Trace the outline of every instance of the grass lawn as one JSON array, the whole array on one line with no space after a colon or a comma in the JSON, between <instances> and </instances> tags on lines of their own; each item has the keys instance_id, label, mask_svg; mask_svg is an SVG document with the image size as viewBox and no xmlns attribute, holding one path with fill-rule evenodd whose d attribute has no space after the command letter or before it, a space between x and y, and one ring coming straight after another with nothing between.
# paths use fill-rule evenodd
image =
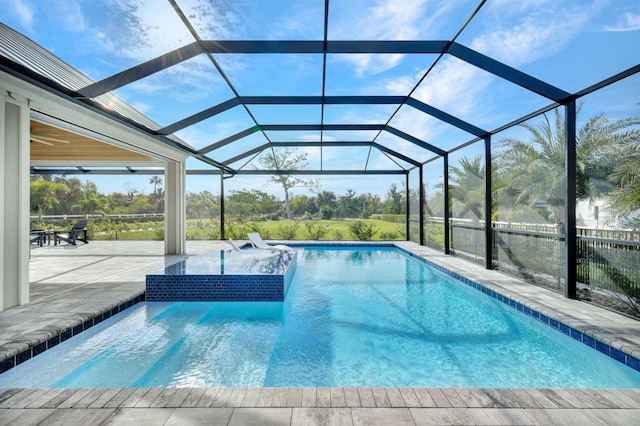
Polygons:
<instances>
[{"instance_id":1,"label":"grass lawn","mask_svg":"<svg viewBox=\"0 0 640 426\"><path fill-rule=\"evenodd\" d=\"M247 232L259 232L264 239L303 240L358 240L350 231L349 226L353 219L338 220L298 221L289 220L256 222L241 224L227 224L225 230L225 237L242 240L247 238ZM107 233L100 233L100 229L96 229L92 239L97 240L148 240L161 239L163 234L161 230L143 230L123 231ZM362 220L372 225L376 229L371 240L405 240L405 229L404 224L393 223L375 219ZM219 227L206 220L197 221L189 219L187 223L187 240L213 240L221 238Z\"/></svg>"},{"instance_id":2,"label":"grass lawn","mask_svg":"<svg viewBox=\"0 0 640 426\"><path fill-rule=\"evenodd\" d=\"M332 220L302 221L298 222L286 220L281 221L255 222L244 226L248 228L247 232L258 231L264 239L285 239L289 240L300 239L323 240L357 240L356 236L351 233L349 229L349 225L353 220L348 219L346 220ZM403 224L394 223L373 219L362 220L372 225L376 231L371 240L405 240L405 229ZM227 228L226 233L234 232ZM246 231L243 237L236 237L246 239Z\"/></svg>"}]
</instances>

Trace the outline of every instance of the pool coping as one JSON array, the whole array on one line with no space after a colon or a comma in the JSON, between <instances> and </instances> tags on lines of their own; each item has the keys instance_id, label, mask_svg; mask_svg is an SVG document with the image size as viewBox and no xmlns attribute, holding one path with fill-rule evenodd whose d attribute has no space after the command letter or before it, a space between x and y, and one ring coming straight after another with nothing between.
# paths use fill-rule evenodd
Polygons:
<instances>
[{"instance_id":1,"label":"pool coping","mask_svg":"<svg viewBox=\"0 0 640 426\"><path fill-rule=\"evenodd\" d=\"M487 270L466 260L447 255L433 249L410 242L360 242L286 241L282 242L292 247L395 247L415 258L420 260L515 309L640 372L640 336L637 331L638 321L593 305L560 297L558 293L523 281L495 270ZM24 334L10 343L0 346L0 373L6 371L62 342L145 299L145 294L143 289L134 295L105 307L94 313L70 318L58 325L45 327L34 332ZM604 311L607 317L605 321L600 320Z\"/></svg>"},{"instance_id":2,"label":"pool coping","mask_svg":"<svg viewBox=\"0 0 640 426\"><path fill-rule=\"evenodd\" d=\"M20 339L16 339L11 343L0 346L0 374L11 369L32 358L85 331L111 317L145 300L145 292L106 307L97 312L69 318L67 322L58 326L50 326L42 328L34 332L22 335Z\"/></svg>"}]
</instances>

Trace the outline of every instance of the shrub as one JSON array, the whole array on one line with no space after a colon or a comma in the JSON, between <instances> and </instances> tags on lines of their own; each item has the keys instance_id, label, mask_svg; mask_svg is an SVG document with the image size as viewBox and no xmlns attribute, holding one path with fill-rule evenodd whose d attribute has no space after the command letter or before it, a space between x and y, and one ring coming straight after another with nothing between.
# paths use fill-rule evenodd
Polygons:
<instances>
[{"instance_id":1,"label":"shrub","mask_svg":"<svg viewBox=\"0 0 640 426\"><path fill-rule=\"evenodd\" d=\"M261 233L262 231L262 226L259 224L254 222L247 224L249 231L250 232L254 232Z\"/></svg>"},{"instance_id":2,"label":"shrub","mask_svg":"<svg viewBox=\"0 0 640 426\"><path fill-rule=\"evenodd\" d=\"M329 227L325 225L312 222L306 222L305 225L309 234L311 240L320 240L324 238L329 231Z\"/></svg>"},{"instance_id":3,"label":"shrub","mask_svg":"<svg viewBox=\"0 0 640 426\"><path fill-rule=\"evenodd\" d=\"M320 209L320 214L322 218L322 219L329 220L333 217L333 214L334 212L332 208L326 205L323 205Z\"/></svg>"},{"instance_id":4,"label":"shrub","mask_svg":"<svg viewBox=\"0 0 640 426\"><path fill-rule=\"evenodd\" d=\"M375 226L371 223L367 222L363 220L356 220L348 223L348 227L350 231L355 237L357 239L361 241L370 241L377 230Z\"/></svg>"},{"instance_id":5,"label":"shrub","mask_svg":"<svg viewBox=\"0 0 640 426\"><path fill-rule=\"evenodd\" d=\"M406 216L403 214L382 214L381 216L380 214L380 219L387 222L398 223L404 223L406 220Z\"/></svg>"},{"instance_id":6,"label":"shrub","mask_svg":"<svg viewBox=\"0 0 640 426\"><path fill-rule=\"evenodd\" d=\"M227 223L224 230L225 232L225 238L240 239L247 239L247 232L248 234L247 228L243 225L231 223Z\"/></svg>"},{"instance_id":7,"label":"shrub","mask_svg":"<svg viewBox=\"0 0 640 426\"><path fill-rule=\"evenodd\" d=\"M209 236L210 234L210 239L214 240L219 239L220 239L220 228L217 226L215 226L211 228L210 231Z\"/></svg>"},{"instance_id":8,"label":"shrub","mask_svg":"<svg viewBox=\"0 0 640 426\"><path fill-rule=\"evenodd\" d=\"M390 231L392 232L382 232L380 236L381 239L386 241L393 240L397 240L399 236L400 235L396 232Z\"/></svg>"},{"instance_id":9,"label":"shrub","mask_svg":"<svg viewBox=\"0 0 640 426\"><path fill-rule=\"evenodd\" d=\"M278 227L278 233L280 237L281 238L289 240L295 239L298 226L299 226L299 222L294 222L290 224L283 224Z\"/></svg>"}]
</instances>

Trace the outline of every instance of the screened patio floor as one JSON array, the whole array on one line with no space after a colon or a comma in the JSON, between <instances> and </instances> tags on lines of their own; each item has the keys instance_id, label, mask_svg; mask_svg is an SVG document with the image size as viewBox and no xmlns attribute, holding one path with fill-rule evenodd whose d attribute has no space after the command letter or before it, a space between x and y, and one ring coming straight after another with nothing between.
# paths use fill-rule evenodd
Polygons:
<instances>
[{"instance_id":1,"label":"screened patio floor","mask_svg":"<svg viewBox=\"0 0 640 426\"><path fill-rule=\"evenodd\" d=\"M268 419L273 424L520 424L632 424L640 413L640 390L551 389L295 388L224 388L172 389L153 388L149 389L18 389L0 390L0 424L18 419L29 425L56 421L71 424L122 424L151 421L155 424L195 424L214 421L223 424L263 424ZM141 294L144 290L146 274L183 259L185 256L163 256L163 242L93 241L88 245L70 246L66 245L32 248L30 265L31 303L0 312L0 359L47 340L58 330L81 324L89 318L107 311ZM637 321L583 302L569 299L547 290L410 242L398 242L397 245L426 258L540 312L640 358L640 335ZM188 241L187 250L190 256L214 249L229 249L229 244L219 241Z\"/></svg>"}]
</instances>

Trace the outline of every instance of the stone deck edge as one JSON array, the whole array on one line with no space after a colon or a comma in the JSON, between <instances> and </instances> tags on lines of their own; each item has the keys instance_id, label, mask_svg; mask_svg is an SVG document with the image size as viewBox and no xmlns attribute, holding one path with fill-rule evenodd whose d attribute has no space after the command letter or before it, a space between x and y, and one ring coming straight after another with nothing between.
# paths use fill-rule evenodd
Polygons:
<instances>
[{"instance_id":1,"label":"stone deck edge","mask_svg":"<svg viewBox=\"0 0 640 426\"><path fill-rule=\"evenodd\" d=\"M223 387L195 388L44 388L24 389L18 388L0 389L0 409L145 408L281 408L304 407L327 408L462 408L577 409L640 409L640 389L531 389L509 388L492 389L472 388L412 388L330 387L291 388L283 387L261 388L233 388Z\"/></svg>"},{"instance_id":2,"label":"stone deck edge","mask_svg":"<svg viewBox=\"0 0 640 426\"><path fill-rule=\"evenodd\" d=\"M11 342L0 346L0 374L18 365L72 337L131 307L140 302L145 300L145 292L141 291L126 299L104 306L97 312L83 314L68 318L65 322L55 326L44 327L34 332L22 335Z\"/></svg>"}]
</instances>

